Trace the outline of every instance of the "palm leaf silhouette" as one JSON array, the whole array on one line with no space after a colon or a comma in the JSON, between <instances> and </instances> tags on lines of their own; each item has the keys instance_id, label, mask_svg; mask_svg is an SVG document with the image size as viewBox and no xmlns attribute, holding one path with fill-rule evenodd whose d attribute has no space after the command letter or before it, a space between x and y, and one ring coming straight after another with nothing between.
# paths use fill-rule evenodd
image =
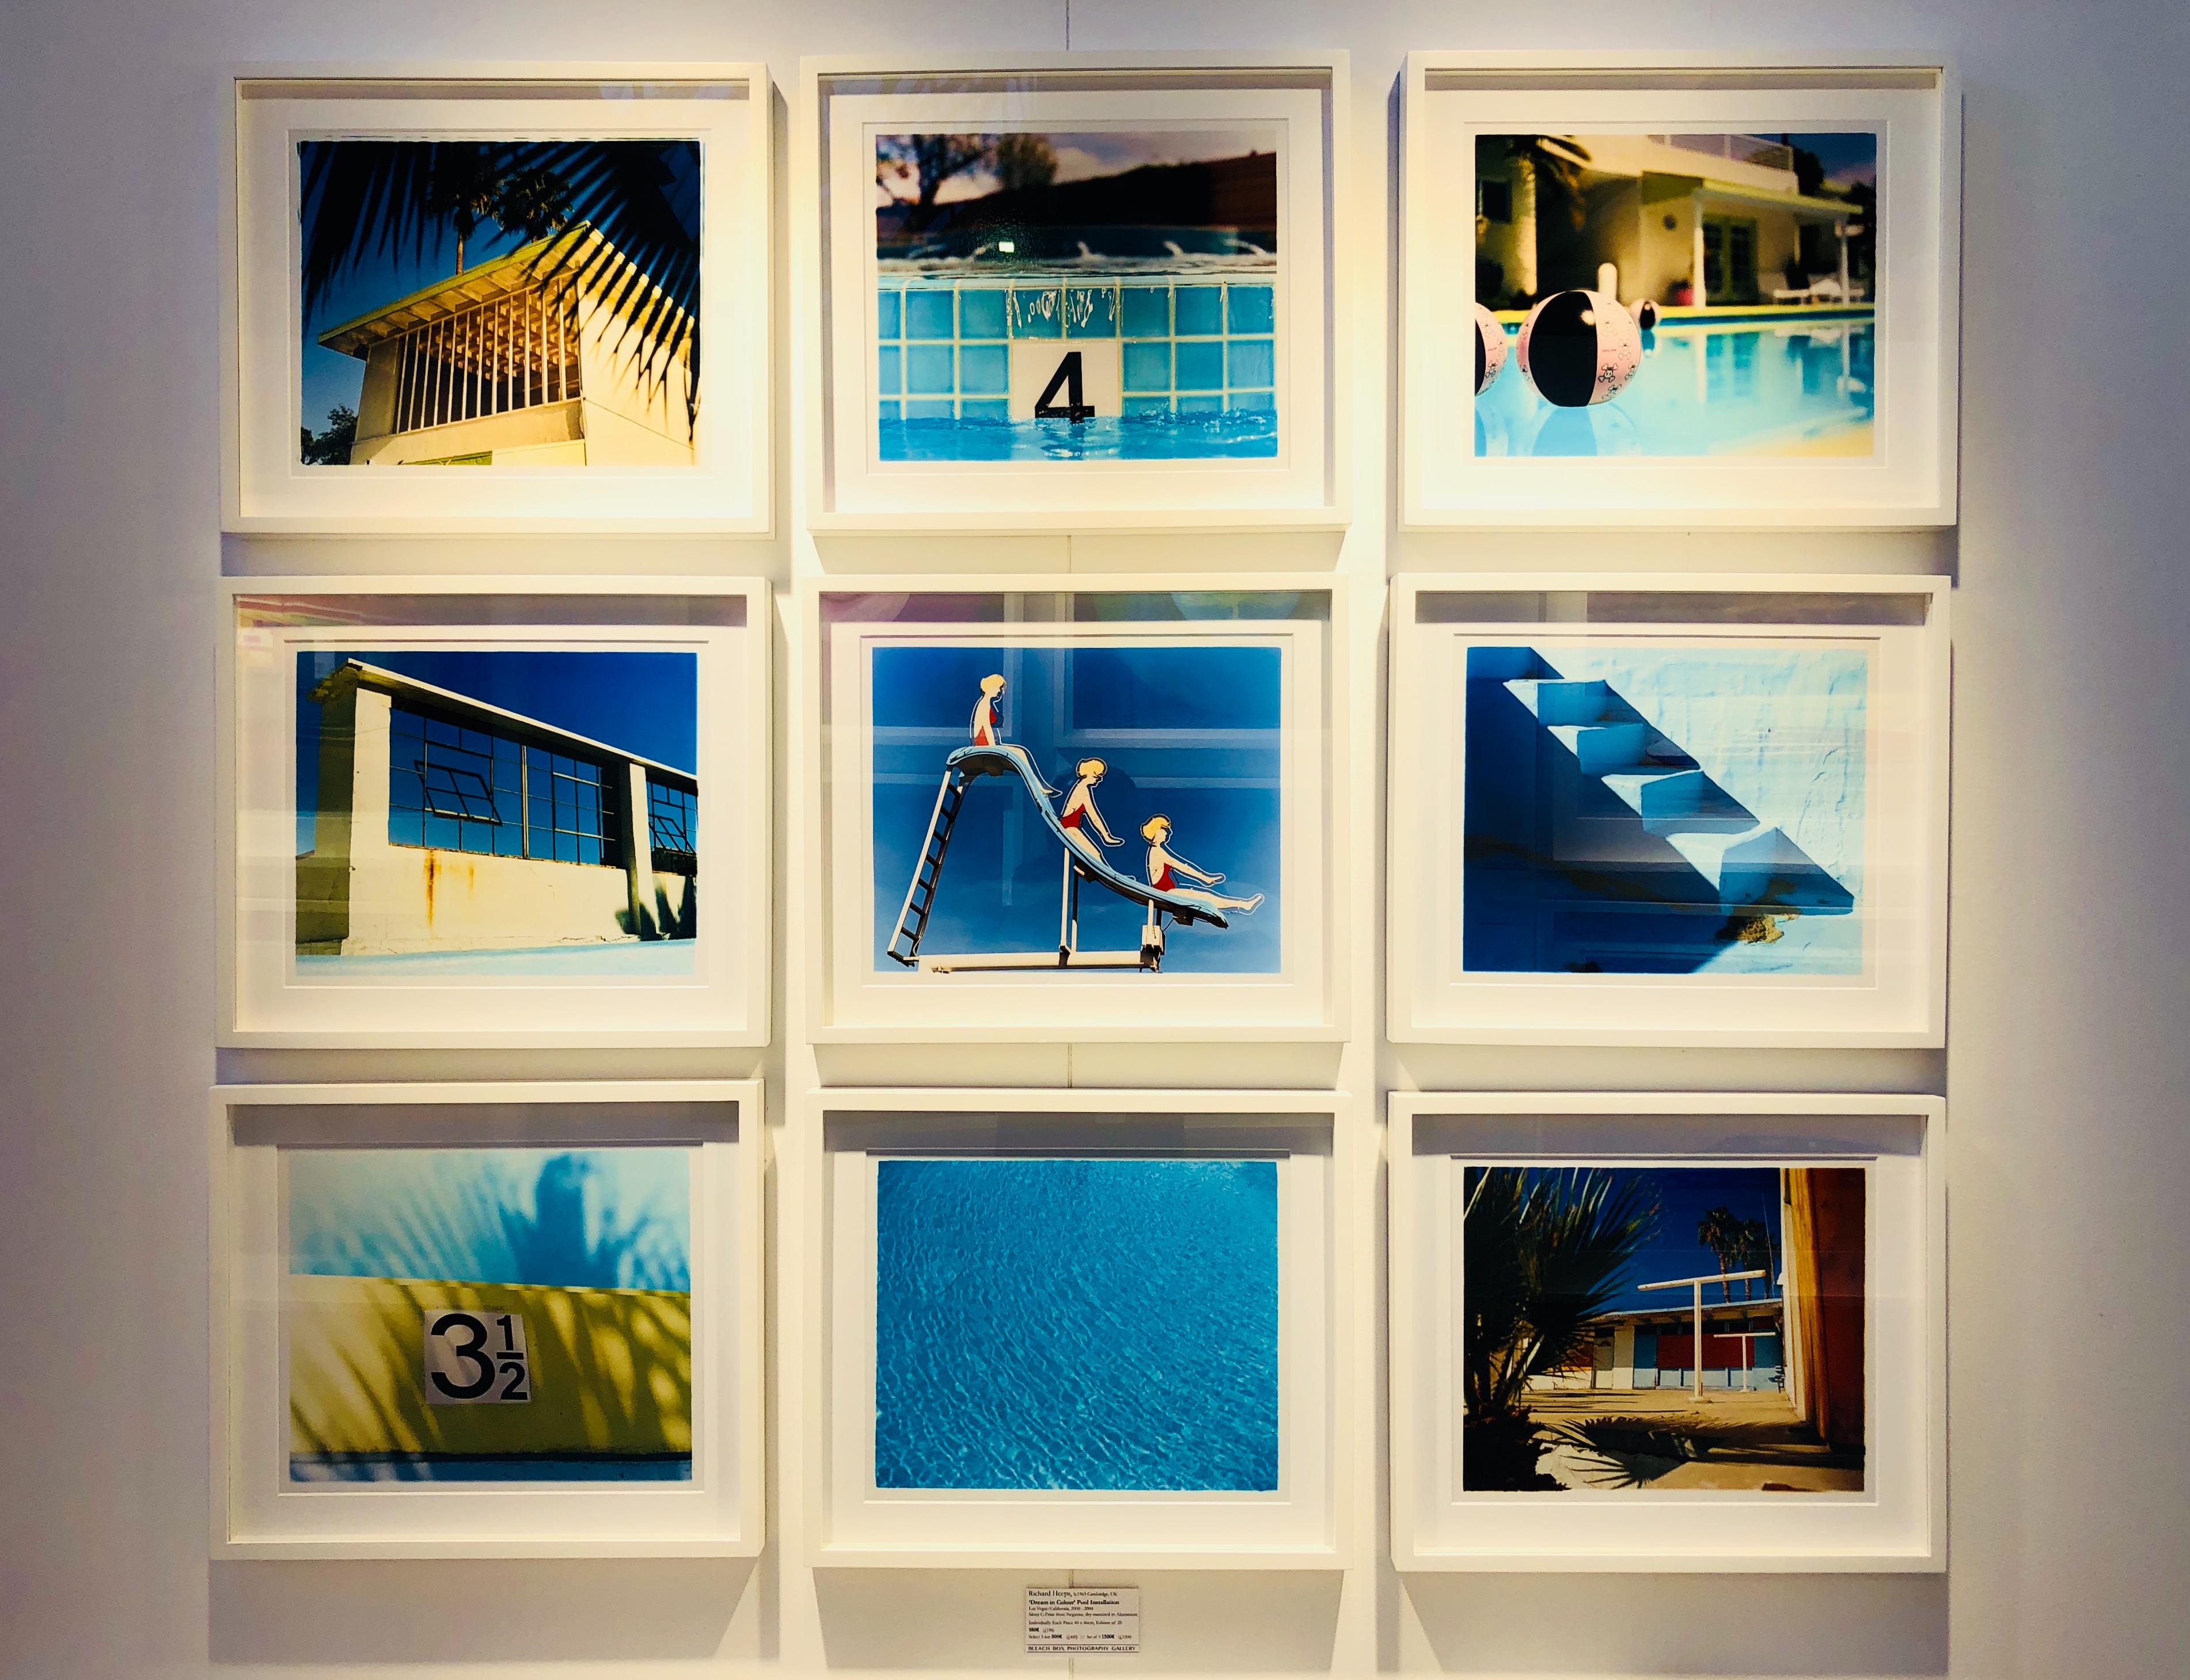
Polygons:
<instances>
[{"instance_id":1,"label":"palm leaf silhouette","mask_svg":"<svg viewBox=\"0 0 2190 1680\"><path fill-rule=\"evenodd\" d=\"M674 159L680 150L696 157L696 144L686 141L453 142L343 139L299 142L301 278L304 316L309 321L338 282L367 260L423 262L440 251L445 237L474 234L451 225L454 207L469 203L474 228L479 197L470 188L482 177L532 188L512 197L537 201L541 175L552 174L568 195L554 205L567 227L590 226L604 241L552 240L532 261L543 281L571 275L597 287L612 309L629 303L624 338L645 348L647 373L665 379L680 349L686 353L688 408L695 407L700 370L698 216L684 205ZM496 227L491 246L513 247L533 229Z\"/></svg>"}]
</instances>

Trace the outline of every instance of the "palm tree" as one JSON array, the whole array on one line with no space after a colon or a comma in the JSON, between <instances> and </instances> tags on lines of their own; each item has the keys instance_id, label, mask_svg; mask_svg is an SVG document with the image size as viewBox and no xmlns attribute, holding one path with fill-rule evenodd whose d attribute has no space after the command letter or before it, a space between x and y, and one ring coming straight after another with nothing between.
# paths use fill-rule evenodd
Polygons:
<instances>
[{"instance_id":1,"label":"palm tree","mask_svg":"<svg viewBox=\"0 0 2190 1680\"><path fill-rule=\"evenodd\" d=\"M1699 1223L1696 1240L1715 1255L1722 1274L1746 1269L1744 1263L1748 1250L1748 1240L1745 1227L1748 1223L1739 1218L1727 1206L1711 1208ZM1730 1282L1721 1278L1722 1299L1731 1302Z\"/></svg>"},{"instance_id":2,"label":"palm tree","mask_svg":"<svg viewBox=\"0 0 2190 1680\"><path fill-rule=\"evenodd\" d=\"M699 301L700 254L695 194L698 147L690 141L614 140L445 142L347 139L299 142L303 309L308 321L344 277L369 260L422 261L440 250L445 232L456 236L457 272L462 273L483 226L491 224L496 240L517 244L583 224L599 233L602 241L559 240L544 246L532 259L543 280L582 279L599 288L611 308L649 285L659 290L641 303L634 324L652 361L687 352L688 406L695 405L700 369Z\"/></svg>"},{"instance_id":3,"label":"palm tree","mask_svg":"<svg viewBox=\"0 0 2190 1680\"><path fill-rule=\"evenodd\" d=\"M435 147L441 154L428 190L427 213L448 219L456 238L456 273L464 273L467 246L481 221L494 217L508 174L501 161L487 145L474 143Z\"/></svg>"},{"instance_id":4,"label":"palm tree","mask_svg":"<svg viewBox=\"0 0 2190 1680\"><path fill-rule=\"evenodd\" d=\"M571 191L568 182L557 172L545 166L537 166L506 175L496 190L491 212L497 224L530 243L561 231L571 220Z\"/></svg>"},{"instance_id":5,"label":"palm tree","mask_svg":"<svg viewBox=\"0 0 2190 1680\"><path fill-rule=\"evenodd\" d=\"M1544 224L1552 209L1562 209L1569 237L1582 230L1586 213L1583 173L1591 160L1590 151L1569 137L1539 134L1482 135L1476 145L1478 176L1503 162L1513 165L1515 190L1512 217L1517 225L1530 229L1518 252L1523 267L1512 290L1522 298L1534 300L1541 283L1540 247ZM1480 213L1477 219L1478 240L1488 224Z\"/></svg>"},{"instance_id":6,"label":"palm tree","mask_svg":"<svg viewBox=\"0 0 2190 1680\"><path fill-rule=\"evenodd\" d=\"M1529 1378L1565 1366L1595 1335L1591 1321L1620 1294L1634 1258L1656 1223L1660 1211L1642 1175L1604 1168L1470 1168L1463 1223L1465 1321L1463 1365L1466 1412L1476 1422L1518 1414Z\"/></svg>"}]
</instances>

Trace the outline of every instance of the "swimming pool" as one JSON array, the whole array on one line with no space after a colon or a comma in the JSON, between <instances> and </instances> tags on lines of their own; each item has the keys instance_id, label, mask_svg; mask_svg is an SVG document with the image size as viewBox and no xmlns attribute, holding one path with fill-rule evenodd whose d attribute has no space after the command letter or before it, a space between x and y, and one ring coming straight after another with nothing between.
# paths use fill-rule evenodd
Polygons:
<instances>
[{"instance_id":1,"label":"swimming pool","mask_svg":"<svg viewBox=\"0 0 2190 1680\"><path fill-rule=\"evenodd\" d=\"M1267 1493L1277 1488L1279 1453L1278 1166L1269 1159L962 1157L883 1160L877 1164L875 1478L878 1488Z\"/></svg>"},{"instance_id":2,"label":"swimming pool","mask_svg":"<svg viewBox=\"0 0 2190 1680\"><path fill-rule=\"evenodd\" d=\"M886 278L877 292L873 370L879 459L886 463L1004 462L1274 458L1278 453L1276 291L1265 270L1246 276L1204 264L1189 275L1163 274L1136 261L1131 279L1102 280L1093 269L1066 276L1014 275L1009 281L928 275ZM1080 406L1080 417L1035 417L1035 408Z\"/></svg>"},{"instance_id":3,"label":"swimming pool","mask_svg":"<svg viewBox=\"0 0 2190 1680\"><path fill-rule=\"evenodd\" d=\"M1505 368L1475 404L1474 453L1478 457L1704 456L1869 456L1873 451L1875 322L1868 315L1665 325L1642 334L1643 359L1630 383L1611 401L1581 409L1556 408L1536 394L1511 350L1518 325L1508 323L1509 355Z\"/></svg>"}]
</instances>

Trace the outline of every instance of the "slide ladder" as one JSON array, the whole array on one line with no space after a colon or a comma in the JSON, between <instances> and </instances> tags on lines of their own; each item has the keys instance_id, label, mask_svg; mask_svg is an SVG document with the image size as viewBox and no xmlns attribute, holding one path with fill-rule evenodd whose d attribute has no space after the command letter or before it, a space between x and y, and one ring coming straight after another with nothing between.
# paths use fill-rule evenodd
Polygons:
<instances>
[{"instance_id":1,"label":"slide ladder","mask_svg":"<svg viewBox=\"0 0 2190 1680\"><path fill-rule=\"evenodd\" d=\"M917 966L919 945L927 928L955 824L964 797L968 778L955 765L944 772L920 856L888 951L888 956L907 967Z\"/></svg>"}]
</instances>

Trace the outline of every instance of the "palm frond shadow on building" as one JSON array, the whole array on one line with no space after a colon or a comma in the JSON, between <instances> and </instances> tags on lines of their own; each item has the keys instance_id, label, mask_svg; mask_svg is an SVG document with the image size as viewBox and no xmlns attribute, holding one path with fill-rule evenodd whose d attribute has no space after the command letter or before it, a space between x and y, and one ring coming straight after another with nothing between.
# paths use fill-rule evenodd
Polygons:
<instances>
[{"instance_id":1,"label":"palm frond shadow on building","mask_svg":"<svg viewBox=\"0 0 2190 1680\"><path fill-rule=\"evenodd\" d=\"M299 144L303 309L308 321L343 277L367 258L423 261L451 236L463 242L485 214L504 207L516 225L500 228L508 243L589 226L603 241L552 240L534 260L534 272L544 281L585 281L597 287L612 309L627 306L619 341L639 346L644 374L658 383L667 378L680 350L686 352L688 408L695 409L700 373L700 253L696 217L688 218L675 201L675 178L662 153L670 142L597 141L456 142L348 139Z\"/></svg>"}]
</instances>

